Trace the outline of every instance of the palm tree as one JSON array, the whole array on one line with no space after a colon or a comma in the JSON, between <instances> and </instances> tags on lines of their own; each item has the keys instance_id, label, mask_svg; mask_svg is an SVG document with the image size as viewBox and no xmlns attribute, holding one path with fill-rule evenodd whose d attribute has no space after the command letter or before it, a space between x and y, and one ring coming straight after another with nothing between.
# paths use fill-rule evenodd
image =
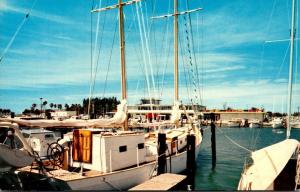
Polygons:
<instances>
[{"instance_id":1,"label":"palm tree","mask_svg":"<svg viewBox=\"0 0 300 192\"><path fill-rule=\"evenodd\" d=\"M55 104L51 103L49 105L51 109L55 106L53 105Z\"/></svg>"},{"instance_id":2,"label":"palm tree","mask_svg":"<svg viewBox=\"0 0 300 192\"><path fill-rule=\"evenodd\" d=\"M66 106L64 106L66 111L68 111L70 108L71 107L67 104L64 105Z\"/></svg>"},{"instance_id":3,"label":"palm tree","mask_svg":"<svg viewBox=\"0 0 300 192\"><path fill-rule=\"evenodd\" d=\"M36 108L37 104L35 103L32 104L32 109L34 110Z\"/></svg>"},{"instance_id":4,"label":"palm tree","mask_svg":"<svg viewBox=\"0 0 300 192\"><path fill-rule=\"evenodd\" d=\"M31 112L33 113L34 112L37 105L36 103L33 103L31 107Z\"/></svg>"},{"instance_id":5,"label":"palm tree","mask_svg":"<svg viewBox=\"0 0 300 192\"><path fill-rule=\"evenodd\" d=\"M42 105L43 105L45 111L46 109L47 101L44 101Z\"/></svg>"}]
</instances>

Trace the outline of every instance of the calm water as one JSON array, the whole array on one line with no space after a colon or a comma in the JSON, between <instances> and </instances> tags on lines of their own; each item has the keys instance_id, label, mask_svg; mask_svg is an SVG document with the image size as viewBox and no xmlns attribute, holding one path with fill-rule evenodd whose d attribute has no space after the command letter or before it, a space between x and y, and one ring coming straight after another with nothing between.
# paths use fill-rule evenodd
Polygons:
<instances>
[{"instance_id":1,"label":"calm water","mask_svg":"<svg viewBox=\"0 0 300 192\"><path fill-rule=\"evenodd\" d=\"M230 141L224 136L226 135L239 144L248 149L258 149L285 139L286 134L284 129L273 130L272 128L262 128L264 129L256 128L221 128L216 130L216 140L217 160L215 169L212 171L211 158L211 141L210 143L211 136L210 129L205 129L204 136L199 155L197 159L197 169L195 179L195 190L236 190L243 167L245 159L245 157L250 154L244 149L242 149ZM291 133L291 138L300 139L300 130L293 129Z\"/></svg>"}]
</instances>

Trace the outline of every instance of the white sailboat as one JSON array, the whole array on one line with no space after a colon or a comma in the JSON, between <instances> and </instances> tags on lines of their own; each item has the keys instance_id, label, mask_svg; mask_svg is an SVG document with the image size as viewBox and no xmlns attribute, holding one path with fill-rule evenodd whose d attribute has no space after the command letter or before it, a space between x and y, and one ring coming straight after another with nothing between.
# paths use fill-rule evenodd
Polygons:
<instances>
[{"instance_id":1,"label":"white sailboat","mask_svg":"<svg viewBox=\"0 0 300 192\"><path fill-rule=\"evenodd\" d=\"M257 119L253 119L249 121L249 127L252 128L257 128L262 127L262 122Z\"/></svg>"},{"instance_id":2,"label":"white sailboat","mask_svg":"<svg viewBox=\"0 0 300 192\"><path fill-rule=\"evenodd\" d=\"M277 117L278 118L274 118L271 122L272 128L275 129L283 128L283 126L282 119Z\"/></svg>"},{"instance_id":3,"label":"white sailboat","mask_svg":"<svg viewBox=\"0 0 300 192\"><path fill-rule=\"evenodd\" d=\"M118 112L112 119L104 120L91 120L73 121L69 124L65 121L53 123L46 121L28 121L30 126L38 126L38 122L41 126L46 127L69 126L76 125L76 127L93 127L92 129L77 129L73 133L64 135L63 140L59 142L65 147L58 156L54 150L60 164L53 169L48 171L52 178L62 181L68 185L73 190L126 190L151 178L156 171L158 162L158 132L155 132L147 134L127 131L127 113L126 102L122 102L118 108ZM187 142L186 138L189 134L195 136L195 157L197 157L202 139L201 134L196 125L191 124L185 125L187 126L169 130L165 130L167 147L166 156L166 172L179 173L186 169L187 153ZM115 8L119 8L120 46L121 50L122 96L123 101L126 100L125 51L123 25L123 6L139 2L136 0L125 2L119 0L119 4L100 9L93 11L100 11ZM124 131L108 132L101 129L95 129L94 127L118 127L124 127ZM170 121L163 124L177 124L179 116L176 106L175 108ZM18 170L24 172L39 173L39 168L31 169L31 167L25 167ZM178 91L176 87L177 96L176 101L178 100ZM177 9L175 9L175 15L178 15ZM18 121L17 123L24 123L24 121ZM10 120L15 122L18 120ZM175 1L177 7L177 0Z\"/></svg>"},{"instance_id":4,"label":"white sailboat","mask_svg":"<svg viewBox=\"0 0 300 192\"><path fill-rule=\"evenodd\" d=\"M300 122L298 121L294 121L296 122L291 122L291 128L300 129Z\"/></svg>"},{"instance_id":5,"label":"white sailboat","mask_svg":"<svg viewBox=\"0 0 300 192\"><path fill-rule=\"evenodd\" d=\"M8 122L0 122L1 140L3 140L0 144L0 171L7 171L11 169L14 169L30 165L34 160L35 158L32 148L29 146L25 139L22 135L18 128L18 125L14 123L13 124Z\"/></svg>"},{"instance_id":6,"label":"white sailboat","mask_svg":"<svg viewBox=\"0 0 300 192\"><path fill-rule=\"evenodd\" d=\"M299 141L294 139L289 139L290 135L291 125L290 121L291 115L292 91L293 54L295 33L295 29L294 25L295 19L295 1L297 0L292 0L292 13L291 36L290 40L291 44L290 49L289 82L288 91L288 105L287 128L287 139L278 143L274 144L251 153L251 157L250 164L246 164L240 179L238 187L238 190L296 190L298 186L299 182L300 166L299 149L300 145Z\"/></svg>"}]
</instances>

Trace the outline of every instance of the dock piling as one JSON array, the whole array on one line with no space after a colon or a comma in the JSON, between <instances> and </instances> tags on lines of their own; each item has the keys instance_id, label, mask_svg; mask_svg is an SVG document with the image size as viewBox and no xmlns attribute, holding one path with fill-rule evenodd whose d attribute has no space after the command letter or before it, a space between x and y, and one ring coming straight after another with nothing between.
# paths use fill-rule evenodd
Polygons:
<instances>
[{"instance_id":1,"label":"dock piling","mask_svg":"<svg viewBox=\"0 0 300 192\"><path fill-rule=\"evenodd\" d=\"M194 190L195 184L195 171L196 167L195 158L195 143L196 139L195 135L187 135L187 159L186 163L187 179L188 190Z\"/></svg>"},{"instance_id":2,"label":"dock piling","mask_svg":"<svg viewBox=\"0 0 300 192\"><path fill-rule=\"evenodd\" d=\"M211 113L211 142L212 158L212 169L214 169L216 165L216 142L215 127L216 129L215 122L215 114L213 113Z\"/></svg>"},{"instance_id":3,"label":"dock piling","mask_svg":"<svg viewBox=\"0 0 300 192\"><path fill-rule=\"evenodd\" d=\"M158 133L158 164L157 175L159 175L165 173L166 161L166 153L165 155L166 149L166 134L164 133Z\"/></svg>"}]
</instances>

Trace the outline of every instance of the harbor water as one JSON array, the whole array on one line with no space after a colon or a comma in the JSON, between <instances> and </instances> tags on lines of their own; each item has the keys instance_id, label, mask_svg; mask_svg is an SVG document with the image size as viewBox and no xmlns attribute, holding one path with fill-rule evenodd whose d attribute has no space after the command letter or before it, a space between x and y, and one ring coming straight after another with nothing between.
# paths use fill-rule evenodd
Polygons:
<instances>
[{"instance_id":1,"label":"harbor water","mask_svg":"<svg viewBox=\"0 0 300 192\"><path fill-rule=\"evenodd\" d=\"M250 154L246 149L253 151L285 139L286 135L285 129L259 128L220 128L216 130L216 142L217 160L215 169L212 169L211 158L211 134L209 128L204 131L204 136L199 155L197 159L197 169L195 177L195 190L236 190L243 167L245 159ZM300 139L300 129L292 129L291 134L291 138Z\"/></svg>"}]
</instances>

